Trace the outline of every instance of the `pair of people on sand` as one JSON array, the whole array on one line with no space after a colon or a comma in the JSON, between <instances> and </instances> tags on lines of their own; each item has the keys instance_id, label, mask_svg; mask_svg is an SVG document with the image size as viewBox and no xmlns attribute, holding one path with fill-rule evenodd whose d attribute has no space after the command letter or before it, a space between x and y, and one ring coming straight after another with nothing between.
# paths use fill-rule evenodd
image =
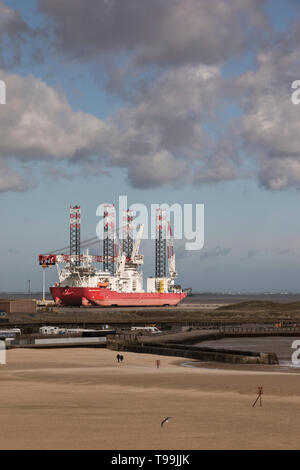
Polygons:
<instances>
[{"instance_id":1,"label":"pair of people on sand","mask_svg":"<svg viewBox=\"0 0 300 470\"><path fill-rule=\"evenodd\" d=\"M117 358L119 364L120 361L122 363L124 358L123 355L117 354Z\"/></svg>"}]
</instances>

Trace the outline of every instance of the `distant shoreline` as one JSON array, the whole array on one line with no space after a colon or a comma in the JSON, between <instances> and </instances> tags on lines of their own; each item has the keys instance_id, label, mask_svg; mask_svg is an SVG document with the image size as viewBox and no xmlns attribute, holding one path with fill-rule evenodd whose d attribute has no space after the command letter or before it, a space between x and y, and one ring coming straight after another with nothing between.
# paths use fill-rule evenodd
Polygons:
<instances>
[{"instance_id":1,"label":"distant shoreline","mask_svg":"<svg viewBox=\"0 0 300 470\"><path fill-rule=\"evenodd\" d=\"M196 293L196 292L186 298L180 303L182 304L223 303L236 303L250 300L277 301L286 303L296 301L300 301L300 293L284 293L280 292L270 293L234 293L210 292ZM4 291L0 293L0 298L4 299L24 298L41 299L43 295L42 292L14 292ZM52 299L51 294L46 291L46 299L48 300Z\"/></svg>"}]
</instances>

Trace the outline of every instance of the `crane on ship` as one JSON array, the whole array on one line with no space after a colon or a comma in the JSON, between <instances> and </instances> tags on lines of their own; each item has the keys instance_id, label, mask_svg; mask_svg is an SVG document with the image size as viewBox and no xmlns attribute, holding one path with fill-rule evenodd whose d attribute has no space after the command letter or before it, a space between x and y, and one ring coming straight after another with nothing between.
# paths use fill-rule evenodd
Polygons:
<instances>
[{"instance_id":1,"label":"crane on ship","mask_svg":"<svg viewBox=\"0 0 300 470\"><path fill-rule=\"evenodd\" d=\"M104 228L103 255L89 255L89 247L99 243L99 237L92 237L84 241L80 240L81 220L81 209L79 205L70 207L70 244L62 248L38 256L38 261L43 269L43 300L45 296L45 268L56 266L60 282L65 281L72 272L77 274L79 280L84 275L86 270L90 268L93 263L103 263L103 273L112 276L116 273L122 277L125 271L133 273L144 261L144 257L139 252L144 227L141 223L137 228L137 234L134 243L132 229L133 216L131 211L125 211L126 222L123 228L123 242L119 243L114 217L114 209L112 205L106 205L104 211ZM166 223L165 214L159 209L157 215L157 236L155 244L156 284L163 281L165 285L172 286L177 275L175 265L174 240L170 222ZM166 260L168 264L169 278L166 272ZM67 249L70 254L63 254ZM85 249L85 253L81 252Z\"/></svg>"},{"instance_id":2,"label":"crane on ship","mask_svg":"<svg viewBox=\"0 0 300 470\"><path fill-rule=\"evenodd\" d=\"M176 271L175 262L174 243L174 239L170 222L168 222L168 228L167 247L168 267L170 278L174 280L177 276L178 275Z\"/></svg>"},{"instance_id":3,"label":"crane on ship","mask_svg":"<svg viewBox=\"0 0 300 470\"><path fill-rule=\"evenodd\" d=\"M170 305L177 305L186 295L174 281L177 276L175 265L174 242L171 226L166 217L166 209L160 208L156 210L155 268L155 276L147 278L147 290L144 290L143 272L141 268L144 263L144 256L139 253L140 246L143 234L144 224L136 226L137 235L133 237L133 212L129 210L123 211L122 239L119 241L115 224L115 207L110 204L104 204L103 233L103 255L89 255L88 247L99 242L97 236L81 242L81 206L70 206L70 243L68 247L69 254L58 252L64 250L56 250L49 253L38 255L39 262L43 269L43 298L45 298L45 272L47 267L56 266L59 280L49 288L56 305L89 306L111 306L120 305L131 306L138 305L142 306L151 305L161 306ZM103 263L102 270L96 267L95 263ZM87 252L82 253L83 247Z\"/></svg>"}]
</instances>

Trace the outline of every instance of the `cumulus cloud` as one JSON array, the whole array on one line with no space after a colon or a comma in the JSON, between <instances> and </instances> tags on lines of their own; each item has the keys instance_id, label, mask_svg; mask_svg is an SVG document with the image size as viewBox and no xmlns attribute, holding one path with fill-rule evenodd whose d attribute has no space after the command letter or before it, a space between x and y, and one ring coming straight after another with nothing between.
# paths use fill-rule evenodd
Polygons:
<instances>
[{"instance_id":1,"label":"cumulus cloud","mask_svg":"<svg viewBox=\"0 0 300 470\"><path fill-rule=\"evenodd\" d=\"M38 0L39 10L53 21L57 50L84 61L94 59L111 54L125 53L131 55L135 63L140 64L179 65L196 63L215 64L225 60L234 54L239 54L251 43L256 43L258 37L263 36L268 24L264 10L265 0L215 0L211 2L204 0L149 0L145 1L135 0L89 0L88 7L85 0Z\"/></svg>"},{"instance_id":2,"label":"cumulus cloud","mask_svg":"<svg viewBox=\"0 0 300 470\"><path fill-rule=\"evenodd\" d=\"M5 63L10 62L16 63L20 58L21 48L24 40L31 35L31 30L21 17L18 11L9 7L1 0L0 1L0 54L1 62Z\"/></svg>"},{"instance_id":3,"label":"cumulus cloud","mask_svg":"<svg viewBox=\"0 0 300 470\"><path fill-rule=\"evenodd\" d=\"M58 159L79 158L84 156L86 151L89 152L95 148L99 141L105 141L107 132L112 131L111 127L92 115L81 112L74 112L63 94L48 86L39 79L33 76L24 77L14 74L9 74L2 71L1 75L6 83L7 95L7 104L0 107L0 156L5 157L17 157L24 160L33 159L45 159L49 157L53 157Z\"/></svg>"},{"instance_id":4,"label":"cumulus cloud","mask_svg":"<svg viewBox=\"0 0 300 470\"><path fill-rule=\"evenodd\" d=\"M0 17L1 35L5 34L18 34L27 30L27 27L23 20L20 17L19 13L5 5L2 0L0 0Z\"/></svg>"},{"instance_id":5,"label":"cumulus cloud","mask_svg":"<svg viewBox=\"0 0 300 470\"><path fill-rule=\"evenodd\" d=\"M80 111L75 112L64 95L34 76L22 77L16 74L0 73L7 85L7 104L0 107L0 158L8 164L9 160L17 159L24 162L41 160L55 166L55 162L66 161L73 162L87 173L92 167L94 173L105 172L104 168L119 167L127 169L129 180L133 186L142 188L182 182L193 181L197 169L198 182L228 179L236 176L231 167L234 158L224 150L221 162L221 148L227 146L220 141L213 152L214 143L205 128L209 115L213 119L221 81L220 70L216 67L200 65L202 66L186 66L166 72L150 85L140 91L132 105L121 109L116 115L104 120ZM10 185L16 187L15 181Z\"/></svg>"},{"instance_id":6,"label":"cumulus cloud","mask_svg":"<svg viewBox=\"0 0 300 470\"><path fill-rule=\"evenodd\" d=\"M218 67L200 65L181 67L167 71L139 94L133 106L127 107L119 112L117 119L118 125L124 130L123 139L124 143L122 159L136 162L129 172L129 179L136 186L147 187L169 183L194 181L196 183L222 180L222 173L225 179L231 179L237 176L232 163L234 153L228 154L223 151L223 160L221 161L222 148L226 147L220 139L211 137L205 128L210 119L214 121L221 88L221 75Z\"/></svg>"},{"instance_id":7,"label":"cumulus cloud","mask_svg":"<svg viewBox=\"0 0 300 470\"><path fill-rule=\"evenodd\" d=\"M6 82L7 96L7 104L0 106L0 190L24 190L28 186L23 177L17 175L10 164L16 160L24 162L45 161L55 166L55 161L68 160L76 161L86 159L88 164L89 157L99 148L99 141L105 149L105 140L113 138L114 130L112 125L108 125L104 122L91 115L80 112L74 112L72 108L63 95L40 80L32 76L25 77L1 71L1 78Z\"/></svg>"},{"instance_id":8,"label":"cumulus cloud","mask_svg":"<svg viewBox=\"0 0 300 470\"><path fill-rule=\"evenodd\" d=\"M65 95L34 76L23 77L1 71L1 78L6 81L8 105L0 107L0 174L10 173L10 177L2 179L2 190L26 186L23 176L15 173L9 162L16 159L25 162L43 160L53 168L52 173L63 175L65 170L55 168L56 162L67 161L74 163L73 174L106 174L109 168L117 167L126 169L128 181L135 187L147 188L170 184L191 183L200 184L234 180L240 176L246 157L254 159L254 165L250 166L262 185L274 191L292 186L300 187L300 134L299 107L291 103L291 82L298 78L300 66L300 23L295 25L289 34L274 36L274 42L260 48L254 69L236 78L224 80L221 74L221 63L261 40L268 25L264 10L264 2L260 0L218 0L211 2L200 0L151 0L144 2L137 0L91 0L87 9L84 0L38 0L39 9L52 21L57 51L81 61L103 59L111 78L105 90L113 93L122 89L131 65L114 64L113 57L129 58L131 64L146 66L160 65L165 68L152 68L154 78L136 87L125 105L106 119L100 119L90 114L73 110ZM18 13L8 7L0 0L0 41L4 32L17 38L29 30ZM243 108L243 116L233 125L219 112L224 92L224 83L231 84L232 96Z\"/></svg>"},{"instance_id":9,"label":"cumulus cloud","mask_svg":"<svg viewBox=\"0 0 300 470\"><path fill-rule=\"evenodd\" d=\"M240 76L235 82L235 92L243 107L244 114L241 121L242 125L241 134L244 141L244 146L250 156L255 156L258 164L258 176L260 183L269 189L276 190L284 189L291 186L300 187L300 122L299 118L300 106L294 105L291 100L292 90L291 86L293 81L299 78L300 60L300 23L297 23L291 34L274 42L273 46L262 49L257 56L256 68Z\"/></svg>"},{"instance_id":10,"label":"cumulus cloud","mask_svg":"<svg viewBox=\"0 0 300 470\"><path fill-rule=\"evenodd\" d=\"M212 150L211 154L196 166L193 178L193 182L196 184L211 183L215 183L223 181L227 181L235 179L240 176L241 159L239 153L237 141L232 134L230 137L222 137L218 139L215 146L212 146Z\"/></svg>"},{"instance_id":11,"label":"cumulus cloud","mask_svg":"<svg viewBox=\"0 0 300 470\"><path fill-rule=\"evenodd\" d=\"M13 191L23 191L27 189L30 185L24 178L11 168L6 165L5 161L0 159L0 192Z\"/></svg>"}]
</instances>

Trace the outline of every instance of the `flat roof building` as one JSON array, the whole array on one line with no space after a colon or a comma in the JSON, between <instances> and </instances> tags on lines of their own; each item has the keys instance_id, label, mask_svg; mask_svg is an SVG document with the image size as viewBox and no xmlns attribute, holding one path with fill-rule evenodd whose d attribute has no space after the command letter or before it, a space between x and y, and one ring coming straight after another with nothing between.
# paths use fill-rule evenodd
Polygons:
<instances>
[{"instance_id":1,"label":"flat roof building","mask_svg":"<svg viewBox=\"0 0 300 470\"><path fill-rule=\"evenodd\" d=\"M7 314L12 313L35 313L37 310L36 301L32 299L0 299L0 312L4 310Z\"/></svg>"}]
</instances>

